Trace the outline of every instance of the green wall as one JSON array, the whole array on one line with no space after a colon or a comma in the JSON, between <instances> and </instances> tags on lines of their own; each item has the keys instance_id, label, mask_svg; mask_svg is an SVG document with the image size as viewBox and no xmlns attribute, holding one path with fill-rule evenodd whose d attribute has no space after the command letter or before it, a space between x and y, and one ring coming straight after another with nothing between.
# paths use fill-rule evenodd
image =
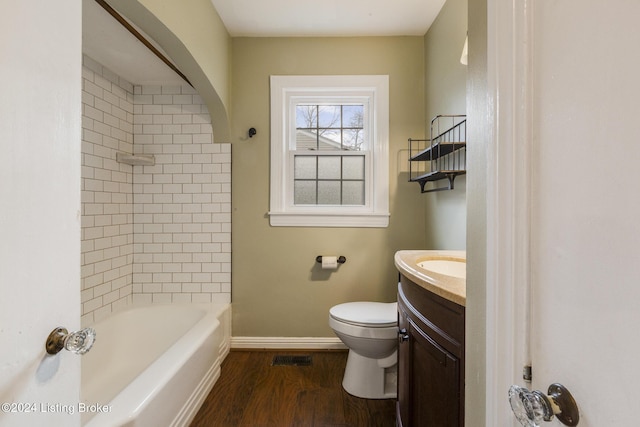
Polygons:
<instances>
[{"instance_id":1,"label":"green wall","mask_svg":"<svg viewBox=\"0 0 640 427\"><path fill-rule=\"evenodd\" d=\"M425 36L425 77L426 127L425 134L429 136L429 126L432 118L440 114L466 114L466 89L467 67L459 62L467 31L467 0L447 0L438 16ZM427 249L453 249L464 250L466 246L466 175L455 178L454 190L423 194L426 204L425 224ZM447 181L440 181L437 186L444 186Z\"/></svg>"},{"instance_id":2,"label":"green wall","mask_svg":"<svg viewBox=\"0 0 640 427\"><path fill-rule=\"evenodd\" d=\"M233 336L330 337L335 336L328 325L328 310L332 305L354 300L396 301L397 275L392 256L397 250L425 247L424 200L416 183L407 183L406 166L406 142L409 137L421 137L424 133L424 37L364 37L360 38L233 38L232 43L232 105L231 112L233 228L232 249ZM390 79L390 224L388 228L320 228L270 227L267 214L269 207L269 75L306 75L310 74L388 74ZM314 257L321 254L345 255L348 261L336 271L328 273L318 268ZM256 127L257 135L249 140L247 133L250 127Z\"/></svg>"},{"instance_id":3,"label":"green wall","mask_svg":"<svg viewBox=\"0 0 640 427\"><path fill-rule=\"evenodd\" d=\"M457 177L455 191L420 194L418 184L407 182L407 139L427 136L429 119L436 114L465 112L466 67L458 63L466 32L467 0L448 0L432 27L424 37L298 38L230 38L208 0L189 0L187 8L158 0L111 0L130 18L156 39L191 79L211 110L216 142L233 142L232 175L233 207L232 268L233 336L308 336L313 337L334 336L327 323L328 311L333 304L356 300L395 301L397 275L392 256L399 249L464 249L466 232L466 177ZM388 74L390 78L390 224L388 228L301 228L269 226L269 75ZM314 258L320 254L345 255L348 262L330 274L319 269ZM251 126L259 133L249 140L246 133Z\"/></svg>"}]
</instances>

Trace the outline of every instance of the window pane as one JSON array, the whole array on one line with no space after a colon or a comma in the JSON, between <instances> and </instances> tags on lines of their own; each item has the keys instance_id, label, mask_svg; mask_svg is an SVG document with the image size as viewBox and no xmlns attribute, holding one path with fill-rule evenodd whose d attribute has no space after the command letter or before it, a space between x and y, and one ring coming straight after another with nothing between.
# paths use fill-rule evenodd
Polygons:
<instances>
[{"instance_id":1,"label":"window pane","mask_svg":"<svg viewBox=\"0 0 640 427\"><path fill-rule=\"evenodd\" d=\"M321 105L318 109L319 113L318 116L318 126L321 128L341 128L342 121L341 118L341 105Z\"/></svg>"},{"instance_id":2,"label":"window pane","mask_svg":"<svg viewBox=\"0 0 640 427\"><path fill-rule=\"evenodd\" d=\"M364 180L364 156L358 156L344 156L342 162L342 178L345 179Z\"/></svg>"},{"instance_id":3,"label":"window pane","mask_svg":"<svg viewBox=\"0 0 640 427\"><path fill-rule=\"evenodd\" d=\"M303 179L311 179L315 180L317 176L316 171L316 156L295 156L294 161L294 179L298 180Z\"/></svg>"},{"instance_id":4,"label":"window pane","mask_svg":"<svg viewBox=\"0 0 640 427\"><path fill-rule=\"evenodd\" d=\"M316 105L296 105L296 128L311 129L317 128L317 124L318 110Z\"/></svg>"},{"instance_id":5,"label":"window pane","mask_svg":"<svg viewBox=\"0 0 640 427\"><path fill-rule=\"evenodd\" d=\"M347 205L364 205L364 181L345 181L341 184L343 185L342 204Z\"/></svg>"},{"instance_id":6,"label":"window pane","mask_svg":"<svg viewBox=\"0 0 640 427\"><path fill-rule=\"evenodd\" d=\"M316 150L318 143L317 131L315 130L298 129L296 132L296 150Z\"/></svg>"},{"instance_id":7,"label":"window pane","mask_svg":"<svg viewBox=\"0 0 640 427\"><path fill-rule=\"evenodd\" d=\"M311 204L316 205L316 181L294 181L294 204L297 205Z\"/></svg>"},{"instance_id":8,"label":"window pane","mask_svg":"<svg viewBox=\"0 0 640 427\"><path fill-rule=\"evenodd\" d=\"M341 205L341 200L340 189L341 185L340 181L318 181L318 205Z\"/></svg>"},{"instance_id":9,"label":"window pane","mask_svg":"<svg viewBox=\"0 0 640 427\"><path fill-rule=\"evenodd\" d=\"M363 119L364 105L343 105L343 127L362 128L364 123Z\"/></svg>"},{"instance_id":10,"label":"window pane","mask_svg":"<svg viewBox=\"0 0 640 427\"><path fill-rule=\"evenodd\" d=\"M320 135L318 147L319 150L341 150L341 135L340 130L330 129L319 129Z\"/></svg>"},{"instance_id":11,"label":"window pane","mask_svg":"<svg viewBox=\"0 0 640 427\"><path fill-rule=\"evenodd\" d=\"M347 150L356 151L362 150L363 148L365 138L364 129L344 129L343 134L343 149Z\"/></svg>"},{"instance_id":12,"label":"window pane","mask_svg":"<svg viewBox=\"0 0 640 427\"><path fill-rule=\"evenodd\" d=\"M341 179L341 156L318 156L318 179Z\"/></svg>"}]
</instances>

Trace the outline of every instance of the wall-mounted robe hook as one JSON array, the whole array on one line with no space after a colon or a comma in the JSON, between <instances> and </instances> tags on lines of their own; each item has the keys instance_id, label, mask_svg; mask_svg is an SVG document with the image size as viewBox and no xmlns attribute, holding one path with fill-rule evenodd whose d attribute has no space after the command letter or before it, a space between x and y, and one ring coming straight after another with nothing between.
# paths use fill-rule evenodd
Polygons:
<instances>
[{"instance_id":1,"label":"wall-mounted robe hook","mask_svg":"<svg viewBox=\"0 0 640 427\"><path fill-rule=\"evenodd\" d=\"M251 127L248 131L248 135L250 139L251 138L255 135L257 134L257 132L255 128Z\"/></svg>"}]
</instances>

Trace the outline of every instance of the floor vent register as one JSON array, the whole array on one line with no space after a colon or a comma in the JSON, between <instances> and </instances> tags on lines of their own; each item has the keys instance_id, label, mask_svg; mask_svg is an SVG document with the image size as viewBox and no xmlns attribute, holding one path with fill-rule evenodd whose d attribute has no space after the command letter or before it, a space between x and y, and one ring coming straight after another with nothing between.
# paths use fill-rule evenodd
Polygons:
<instances>
[{"instance_id":1,"label":"floor vent register","mask_svg":"<svg viewBox=\"0 0 640 427\"><path fill-rule=\"evenodd\" d=\"M310 366L312 363L312 356L308 355L277 355L273 357L271 366Z\"/></svg>"}]
</instances>

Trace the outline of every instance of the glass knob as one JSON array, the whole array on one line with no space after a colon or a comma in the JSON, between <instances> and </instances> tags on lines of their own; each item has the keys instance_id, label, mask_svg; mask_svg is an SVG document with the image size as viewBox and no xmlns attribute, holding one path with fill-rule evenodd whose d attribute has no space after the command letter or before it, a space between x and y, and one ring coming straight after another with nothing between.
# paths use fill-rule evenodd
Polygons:
<instances>
[{"instance_id":1,"label":"glass knob","mask_svg":"<svg viewBox=\"0 0 640 427\"><path fill-rule=\"evenodd\" d=\"M56 354L63 349L63 348L76 354L82 355L89 351L95 342L96 336L95 330L91 328L87 328L71 333L65 328L60 327L53 330L48 336L45 347L48 354Z\"/></svg>"},{"instance_id":2,"label":"glass knob","mask_svg":"<svg viewBox=\"0 0 640 427\"><path fill-rule=\"evenodd\" d=\"M546 397L538 392L532 392L524 388L512 384L509 390L509 402L516 418L524 427L539 427L542 421L550 421L553 417L553 413L550 409Z\"/></svg>"},{"instance_id":3,"label":"glass knob","mask_svg":"<svg viewBox=\"0 0 640 427\"><path fill-rule=\"evenodd\" d=\"M95 341L96 333L94 329L90 328L86 328L67 335L64 341L64 348L76 354L82 355L89 351L92 347Z\"/></svg>"},{"instance_id":4,"label":"glass knob","mask_svg":"<svg viewBox=\"0 0 640 427\"><path fill-rule=\"evenodd\" d=\"M536 390L531 391L513 384L509 390L509 402L516 418L524 427L539 427L541 422L553 421L555 415L559 421L565 425L570 426L577 426L579 421L579 414L576 402L571 394L563 385L555 383L551 385L548 390L548 395Z\"/></svg>"}]
</instances>

